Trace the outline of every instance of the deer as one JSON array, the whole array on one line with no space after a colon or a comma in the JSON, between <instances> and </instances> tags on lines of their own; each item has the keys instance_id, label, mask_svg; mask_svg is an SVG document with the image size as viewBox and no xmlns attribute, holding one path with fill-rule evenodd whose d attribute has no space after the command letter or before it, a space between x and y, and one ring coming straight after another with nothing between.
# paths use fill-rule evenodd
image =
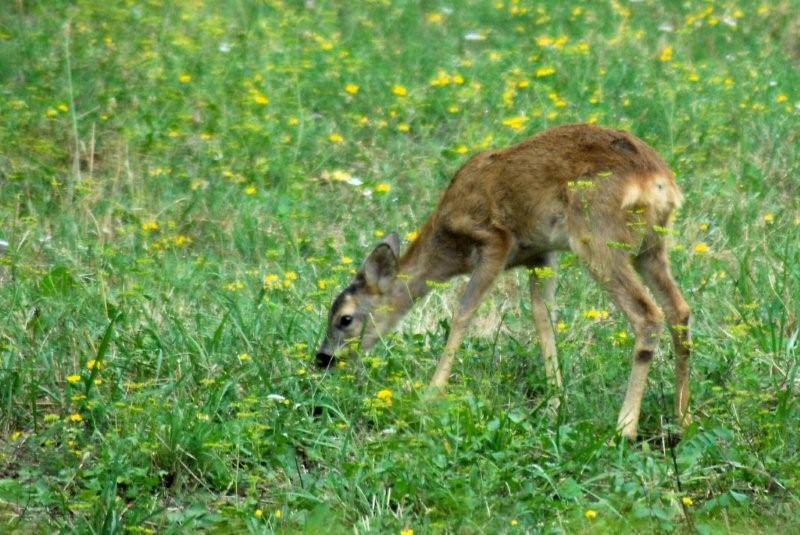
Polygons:
<instances>
[{"instance_id":1,"label":"deer","mask_svg":"<svg viewBox=\"0 0 800 535\"><path fill-rule=\"evenodd\" d=\"M558 252L572 251L629 322L634 335L632 366L616 429L626 439L635 439L648 374L665 321L671 334L676 376L674 414L680 426L688 425L690 335L689 331L690 309L671 274L667 248L671 219L684 198L669 167L654 149L628 132L586 123L554 126L510 147L476 153L457 171L415 239L401 256L398 234L387 234L370 252L346 288L335 298L328 313L326 333L315 358L319 368L332 367L341 351L350 351L360 342L361 350L368 350L397 324L417 300L429 293L432 281L441 283L459 275L468 276L455 311L445 345L429 387L434 391L444 391L450 378L454 359L477 307L503 271L519 267L527 268L534 327L539 341L547 381L553 392L563 392L555 338L555 271Z\"/></svg>"}]
</instances>

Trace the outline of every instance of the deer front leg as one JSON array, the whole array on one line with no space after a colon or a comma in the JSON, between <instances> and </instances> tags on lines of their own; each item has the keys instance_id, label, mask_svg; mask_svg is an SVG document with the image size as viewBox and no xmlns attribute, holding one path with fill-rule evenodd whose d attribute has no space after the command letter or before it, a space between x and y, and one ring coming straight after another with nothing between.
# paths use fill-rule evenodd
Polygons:
<instances>
[{"instance_id":1,"label":"deer front leg","mask_svg":"<svg viewBox=\"0 0 800 535\"><path fill-rule=\"evenodd\" d=\"M455 315L444 351L439 361L431 383L431 387L441 389L445 387L449 379L455 354L460 346L475 310L485 294L502 271L504 267L510 246L510 237L505 233L497 230L488 238L481 247L477 264L469 279Z\"/></svg>"},{"instance_id":2,"label":"deer front leg","mask_svg":"<svg viewBox=\"0 0 800 535\"><path fill-rule=\"evenodd\" d=\"M559 367L553 323L555 322L555 295L556 279L553 273L539 274L536 270L546 267L553 268L555 264L555 255L550 252L545 258L543 262L532 269L529 280L530 294L534 324L539 340L544 362L545 372L549 386L553 394L548 403L551 413L556 413L559 407L562 388L562 380Z\"/></svg>"}]
</instances>

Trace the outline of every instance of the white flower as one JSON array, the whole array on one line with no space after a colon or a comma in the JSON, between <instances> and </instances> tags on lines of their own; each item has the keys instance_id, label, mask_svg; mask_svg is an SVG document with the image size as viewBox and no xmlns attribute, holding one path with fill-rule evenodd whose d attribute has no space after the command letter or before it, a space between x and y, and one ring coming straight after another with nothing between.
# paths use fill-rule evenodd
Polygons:
<instances>
[{"instance_id":1,"label":"white flower","mask_svg":"<svg viewBox=\"0 0 800 535\"><path fill-rule=\"evenodd\" d=\"M287 399L283 396L279 394L269 394L267 397L268 400L273 401L282 402L286 400Z\"/></svg>"},{"instance_id":2,"label":"white flower","mask_svg":"<svg viewBox=\"0 0 800 535\"><path fill-rule=\"evenodd\" d=\"M481 33L477 32L470 32L464 35L464 39L468 41L481 41L485 40L485 36Z\"/></svg>"}]
</instances>

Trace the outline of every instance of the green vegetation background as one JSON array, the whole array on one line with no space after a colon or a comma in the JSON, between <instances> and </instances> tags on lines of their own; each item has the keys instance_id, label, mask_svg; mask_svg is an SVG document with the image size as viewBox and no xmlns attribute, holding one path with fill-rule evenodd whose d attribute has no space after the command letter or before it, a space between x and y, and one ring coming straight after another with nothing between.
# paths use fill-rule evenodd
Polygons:
<instances>
[{"instance_id":1,"label":"green vegetation background","mask_svg":"<svg viewBox=\"0 0 800 535\"><path fill-rule=\"evenodd\" d=\"M800 298L800 4L796 1L421 1L8 1L0 12L0 240L0 399L0 532L52 530L107 533L283 531L370 532L767 532L799 530L800 414L798 367L798 302ZM631 446L615 438L614 423L629 368L630 330L568 253L560 257L558 341L567 392L555 423L545 416L546 384L526 298L526 273L507 273L484 305L459 358L449 396L433 404L420 397L443 344L457 286L437 288L381 347L335 373L321 374L311 364L330 300L381 233L397 231L410 240L454 171L471 152L520 140L548 126L580 120L629 129L657 148L674 169L687 199L675 223L671 259L694 312L692 374L694 422L674 449L668 447L673 376L666 335L655 363L643 409L642 442Z\"/></svg>"}]
</instances>

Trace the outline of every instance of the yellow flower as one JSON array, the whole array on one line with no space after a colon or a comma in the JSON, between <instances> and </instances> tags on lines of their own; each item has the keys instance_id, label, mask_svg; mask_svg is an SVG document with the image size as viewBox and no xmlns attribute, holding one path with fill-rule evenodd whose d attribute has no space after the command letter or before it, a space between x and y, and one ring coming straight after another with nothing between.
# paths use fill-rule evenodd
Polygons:
<instances>
[{"instance_id":1,"label":"yellow flower","mask_svg":"<svg viewBox=\"0 0 800 535\"><path fill-rule=\"evenodd\" d=\"M17 439L21 437L22 433L21 431L16 431L11 434L10 438L12 441L16 441Z\"/></svg>"},{"instance_id":2,"label":"yellow flower","mask_svg":"<svg viewBox=\"0 0 800 535\"><path fill-rule=\"evenodd\" d=\"M382 389L376 393L376 397L381 400L384 401L391 401L393 394L391 390L389 389Z\"/></svg>"},{"instance_id":3,"label":"yellow flower","mask_svg":"<svg viewBox=\"0 0 800 535\"><path fill-rule=\"evenodd\" d=\"M380 229L376 229L374 232L374 237L379 238L383 237L385 233L381 230Z\"/></svg>"},{"instance_id":4,"label":"yellow flower","mask_svg":"<svg viewBox=\"0 0 800 535\"><path fill-rule=\"evenodd\" d=\"M69 107L64 103L59 103L57 107L57 109L65 113L69 111Z\"/></svg>"},{"instance_id":5,"label":"yellow flower","mask_svg":"<svg viewBox=\"0 0 800 535\"><path fill-rule=\"evenodd\" d=\"M414 535L414 530L410 528L405 528L400 531L400 535Z\"/></svg>"},{"instance_id":6,"label":"yellow flower","mask_svg":"<svg viewBox=\"0 0 800 535\"><path fill-rule=\"evenodd\" d=\"M284 274L285 279L291 281L297 280L298 276L296 272L292 271L285 271Z\"/></svg>"},{"instance_id":7,"label":"yellow flower","mask_svg":"<svg viewBox=\"0 0 800 535\"><path fill-rule=\"evenodd\" d=\"M788 100L788 96L784 94L780 94L775 97L775 102L778 103L782 103Z\"/></svg>"},{"instance_id":8,"label":"yellow flower","mask_svg":"<svg viewBox=\"0 0 800 535\"><path fill-rule=\"evenodd\" d=\"M518 520L516 519L512 519L510 522L511 526L515 526L518 525Z\"/></svg>"},{"instance_id":9,"label":"yellow flower","mask_svg":"<svg viewBox=\"0 0 800 535\"><path fill-rule=\"evenodd\" d=\"M263 517L263 513L262 509L256 509L254 512L254 514L255 518L260 519Z\"/></svg>"},{"instance_id":10,"label":"yellow flower","mask_svg":"<svg viewBox=\"0 0 800 535\"><path fill-rule=\"evenodd\" d=\"M702 243L697 243L693 248L694 252L700 254L704 254L709 252L709 248L706 244L701 242Z\"/></svg>"},{"instance_id":11,"label":"yellow flower","mask_svg":"<svg viewBox=\"0 0 800 535\"><path fill-rule=\"evenodd\" d=\"M397 96L403 97L407 95L407 90L405 86L401 85L393 85L391 92Z\"/></svg>"},{"instance_id":12,"label":"yellow flower","mask_svg":"<svg viewBox=\"0 0 800 535\"><path fill-rule=\"evenodd\" d=\"M562 322L558 322L556 326L557 331L559 332L563 332L567 330L568 326L566 323Z\"/></svg>"},{"instance_id":13,"label":"yellow flower","mask_svg":"<svg viewBox=\"0 0 800 535\"><path fill-rule=\"evenodd\" d=\"M597 516L597 512L596 511L591 509L587 509L584 514L584 516L588 519L593 519Z\"/></svg>"},{"instance_id":14,"label":"yellow flower","mask_svg":"<svg viewBox=\"0 0 800 535\"><path fill-rule=\"evenodd\" d=\"M391 189L391 185L387 183L379 183L379 184L375 186L375 191L378 193L386 193L390 191Z\"/></svg>"},{"instance_id":15,"label":"yellow flower","mask_svg":"<svg viewBox=\"0 0 800 535\"><path fill-rule=\"evenodd\" d=\"M681 502L682 500L683 505L687 506L691 506L693 505L693 501L691 497L687 496L683 496Z\"/></svg>"},{"instance_id":16,"label":"yellow flower","mask_svg":"<svg viewBox=\"0 0 800 535\"><path fill-rule=\"evenodd\" d=\"M157 230L159 229L159 225L157 221L153 220L149 220L141 224L141 229L144 231Z\"/></svg>"},{"instance_id":17,"label":"yellow flower","mask_svg":"<svg viewBox=\"0 0 800 535\"><path fill-rule=\"evenodd\" d=\"M251 185L249 185L244 189L244 193L247 195L253 195L255 194L257 190L255 186Z\"/></svg>"},{"instance_id":18,"label":"yellow flower","mask_svg":"<svg viewBox=\"0 0 800 535\"><path fill-rule=\"evenodd\" d=\"M237 280L230 283L225 284L224 287L227 291L237 291L243 288L244 288L244 284L240 281Z\"/></svg>"},{"instance_id":19,"label":"yellow flower","mask_svg":"<svg viewBox=\"0 0 800 535\"><path fill-rule=\"evenodd\" d=\"M764 222L769 224L770 223L774 222L774 214L770 213L765 213L763 216L763 218Z\"/></svg>"},{"instance_id":20,"label":"yellow flower","mask_svg":"<svg viewBox=\"0 0 800 535\"><path fill-rule=\"evenodd\" d=\"M278 275L272 274L266 274L263 278L263 285L264 289L275 289L279 287L279 279Z\"/></svg>"},{"instance_id":21,"label":"yellow flower","mask_svg":"<svg viewBox=\"0 0 800 535\"><path fill-rule=\"evenodd\" d=\"M345 256L342 256L340 259L341 264L347 265L352 263L353 261L353 259L349 257Z\"/></svg>"},{"instance_id":22,"label":"yellow flower","mask_svg":"<svg viewBox=\"0 0 800 535\"><path fill-rule=\"evenodd\" d=\"M584 312L584 317L588 319L607 319L609 316L609 312L605 310L590 309Z\"/></svg>"},{"instance_id":23,"label":"yellow flower","mask_svg":"<svg viewBox=\"0 0 800 535\"><path fill-rule=\"evenodd\" d=\"M78 413L74 413L68 416L69 421L76 423L78 423L82 421L82 416Z\"/></svg>"},{"instance_id":24,"label":"yellow flower","mask_svg":"<svg viewBox=\"0 0 800 535\"><path fill-rule=\"evenodd\" d=\"M700 80L700 76L695 72L691 72L687 77L688 80L692 82L696 82Z\"/></svg>"},{"instance_id":25,"label":"yellow flower","mask_svg":"<svg viewBox=\"0 0 800 535\"><path fill-rule=\"evenodd\" d=\"M54 109L52 108L48 108L46 111L45 115L48 117L53 117L57 116L58 112Z\"/></svg>"},{"instance_id":26,"label":"yellow flower","mask_svg":"<svg viewBox=\"0 0 800 535\"><path fill-rule=\"evenodd\" d=\"M418 235L418 231L414 230L409 232L405 234L405 237L406 241L413 241L417 239Z\"/></svg>"},{"instance_id":27,"label":"yellow flower","mask_svg":"<svg viewBox=\"0 0 800 535\"><path fill-rule=\"evenodd\" d=\"M192 79L191 75L184 73L178 77L178 80L182 83L189 83Z\"/></svg>"},{"instance_id":28,"label":"yellow flower","mask_svg":"<svg viewBox=\"0 0 800 535\"><path fill-rule=\"evenodd\" d=\"M281 519L282 514L281 510L275 510L274 513L275 518L279 519L280 517Z\"/></svg>"},{"instance_id":29,"label":"yellow flower","mask_svg":"<svg viewBox=\"0 0 800 535\"><path fill-rule=\"evenodd\" d=\"M400 132L408 132L410 129L410 125L409 125L406 123L399 123L397 127Z\"/></svg>"},{"instance_id":30,"label":"yellow flower","mask_svg":"<svg viewBox=\"0 0 800 535\"><path fill-rule=\"evenodd\" d=\"M328 138L332 143L341 143L345 140L341 134L335 132L329 135Z\"/></svg>"},{"instance_id":31,"label":"yellow flower","mask_svg":"<svg viewBox=\"0 0 800 535\"><path fill-rule=\"evenodd\" d=\"M240 353L238 356L238 358L240 362L244 362L252 360L252 358L249 354L245 352L246 353Z\"/></svg>"},{"instance_id":32,"label":"yellow flower","mask_svg":"<svg viewBox=\"0 0 800 535\"><path fill-rule=\"evenodd\" d=\"M555 73L556 71L555 67L549 66L539 67L535 72L535 76L540 78L543 77L549 76Z\"/></svg>"},{"instance_id":33,"label":"yellow flower","mask_svg":"<svg viewBox=\"0 0 800 535\"><path fill-rule=\"evenodd\" d=\"M667 62L671 60L672 59L673 49L670 47L666 47L661 50L661 51L658 57L659 60L663 62Z\"/></svg>"},{"instance_id":34,"label":"yellow flower","mask_svg":"<svg viewBox=\"0 0 800 535\"><path fill-rule=\"evenodd\" d=\"M94 359L92 359L87 362L87 368L90 370L97 368L98 370L102 368L103 366L102 362L98 362Z\"/></svg>"},{"instance_id":35,"label":"yellow flower","mask_svg":"<svg viewBox=\"0 0 800 535\"><path fill-rule=\"evenodd\" d=\"M77 374L71 374L66 377L66 380L70 383L74 383L78 382L81 378L81 376Z\"/></svg>"},{"instance_id":36,"label":"yellow flower","mask_svg":"<svg viewBox=\"0 0 800 535\"><path fill-rule=\"evenodd\" d=\"M252 90L252 96L255 103L259 105L265 105L269 103L269 98L265 95L256 90Z\"/></svg>"},{"instance_id":37,"label":"yellow flower","mask_svg":"<svg viewBox=\"0 0 800 535\"><path fill-rule=\"evenodd\" d=\"M347 83L344 88L345 92L349 93L350 94L357 94L359 90L359 86L355 84L351 83Z\"/></svg>"},{"instance_id":38,"label":"yellow flower","mask_svg":"<svg viewBox=\"0 0 800 535\"><path fill-rule=\"evenodd\" d=\"M438 24L442 22L444 18L443 14L440 12L432 12L427 14L426 18L428 22L434 24Z\"/></svg>"}]
</instances>

